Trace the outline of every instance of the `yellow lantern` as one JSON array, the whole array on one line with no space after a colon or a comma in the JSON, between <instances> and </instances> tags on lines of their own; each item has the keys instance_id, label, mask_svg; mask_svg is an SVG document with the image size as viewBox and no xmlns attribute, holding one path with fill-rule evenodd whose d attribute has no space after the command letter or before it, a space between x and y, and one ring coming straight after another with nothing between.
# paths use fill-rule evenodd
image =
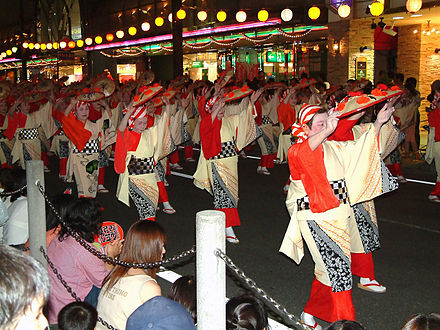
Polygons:
<instances>
[{"instance_id":1,"label":"yellow lantern","mask_svg":"<svg viewBox=\"0 0 440 330\"><path fill-rule=\"evenodd\" d=\"M197 14L198 19L201 21L205 21L207 18L207 12L202 10L203 11L199 11Z\"/></svg>"},{"instance_id":2,"label":"yellow lantern","mask_svg":"<svg viewBox=\"0 0 440 330\"><path fill-rule=\"evenodd\" d=\"M85 39L86 46L87 45L89 46L92 45L93 41L93 39L89 37Z\"/></svg>"},{"instance_id":3,"label":"yellow lantern","mask_svg":"<svg viewBox=\"0 0 440 330\"><path fill-rule=\"evenodd\" d=\"M351 11L351 7L348 5L344 3L345 4L340 5L338 9L338 13L341 18L345 18L349 16Z\"/></svg>"},{"instance_id":4,"label":"yellow lantern","mask_svg":"<svg viewBox=\"0 0 440 330\"><path fill-rule=\"evenodd\" d=\"M247 17L247 16L246 12L245 12L241 10L236 13L236 18L237 22L241 22L239 23L246 21Z\"/></svg>"},{"instance_id":5,"label":"yellow lantern","mask_svg":"<svg viewBox=\"0 0 440 330\"><path fill-rule=\"evenodd\" d=\"M268 17L269 17L269 13L267 12L268 11L263 9L259 11L257 15L259 21L263 21L261 22L267 21Z\"/></svg>"},{"instance_id":6,"label":"yellow lantern","mask_svg":"<svg viewBox=\"0 0 440 330\"><path fill-rule=\"evenodd\" d=\"M12 54L12 50L8 49L6 52L7 56L13 55Z\"/></svg>"},{"instance_id":7,"label":"yellow lantern","mask_svg":"<svg viewBox=\"0 0 440 330\"><path fill-rule=\"evenodd\" d=\"M40 47L41 47L41 50L46 50L47 46L46 44L42 43Z\"/></svg>"},{"instance_id":8,"label":"yellow lantern","mask_svg":"<svg viewBox=\"0 0 440 330\"><path fill-rule=\"evenodd\" d=\"M218 21L222 22L226 20L227 16L226 12L222 10L217 12L217 17Z\"/></svg>"},{"instance_id":9,"label":"yellow lantern","mask_svg":"<svg viewBox=\"0 0 440 330\"><path fill-rule=\"evenodd\" d=\"M308 11L308 15L310 19L315 20L319 18L320 16L320 9L316 6L311 6Z\"/></svg>"},{"instance_id":10,"label":"yellow lantern","mask_svg":"<svg viewBox=\"0 0 440 330\"><path fill-rule=\"evenodd\" d=\"M372 3L370 7L370 13L374 16L379 16L383 13L384 9L384 5L380 2L378 1L376 1Z\"/></svg>"},{"instance_id":11,"label":"yellow lantern","mask_svg":"<svg viewBox=\"0 0 440 330\"><path fill-rule=\"evenodd\" d=\"M176 16L178 19L182 20L186 18L186 11L183 9L181 9L177 11Z\"/></svg>"},{"instance_id":12,"label":"yellow lantern","mask_svg":"<svg viewBox=\"0 0 440 330\"><path fill-rule=\"evenodd\" d=\"M161 26L164 24L164 19L161 17L157 17L155 20L155 22L156 26L160 27Z\"/></svg>"},{"instance_id":13,"label":"yellow lantern","mask_svg":"<svg viewBox=\"0 0 440 330\"><path fill-rule=\"evenodd\" d=\"M59 44L58 42L54 42L53 45L53 49L58 49L60 45Z\"/></svg>"},{"instance_id":14,"label":"yellow lantern","mask_svg":"<svg viewBox=\"0 0 440 330\"><path fill-rule=\"evenodd\" d=\"M22 45L22 47L26 49L27 47L28 49L29 43L25 42L24 42Z\"/></svg>"},{"instance_id":15,"label":"yellow lantern","mask_svg":"<svg viewBox=\"0 0 440 330\"><path fill-rule=\"evenodd\" d=\"M408 12L413 13L415 13L421 9L422 5L422 0L407 0L406 4L406 8Z\"/></svg>"},{"instance_id":16,"label":"yellow lantern","mask_svg":"<svg viewBox=\"0 0 440 330\"><path fill-rule=\"evenodd\" d=\"M137 32L137 31L136 27L133 26L128 29L128 33L132 36L134 36Z\"/></svg>"},{"instance_id":17,"label":"yellow lantern","mask_svg":"<svg viewBox=\"0 0 440 330\"><path fill-rule=\"evenodd\" d=\"M96 44L101 44L103 40L101 36L96 36L95 39Z\"/></svg>"},{"instance_id":18,"label":"yellow lantern","mask_svg":"<svg viewBox=\"0 0 440 330\"><path fill-rule=\"evenodd\" d=\"M120 39L124 37L124 32L122 30L118 30L116 33L116 37Z\"/></svg>"},{"instance_id":19,"label":"yellow lantern","mask_svg":"<svg viewBox=\"0 0 440 330\"><path fill-rule=\"evenodd\" d=\"M150 23L146 22L144 22L143 24L142 22L141 29L144 31L149 31L151 26L150 27ZM123 35L122 36L123 38Z\"/></svg>"},{"instance_id":20,"label":"yellow lantern","mask_svg":"<svg viewBox=\"0 0 440 330\"><path fill-rule=\"evenodd\" d=\"M52 43L48 43L46 47L47 47L48 50L51 50L53 47Z\"/></svg>"},{"instance_id":21,"label":"yellow lantern","mask_svg":"<svg viewBox=\"0 0 440 330\"><path fill-rule=\"evenodd\" d=\"M76 41L76 46L79 47L83 47L84 45L84 41L81 39L80 39Z\"/></svg>"},{"instance_id":22,"label":"yellow lantern","mask_svg":"<svg viewBox=\"0 0 440 330\"><path fill-rule=\"evenodd\" d=\"M38 50L39 48L40 50L40 44L38 43L37 42L34 46L34 48Z\"/></svg>"}]
</instances>

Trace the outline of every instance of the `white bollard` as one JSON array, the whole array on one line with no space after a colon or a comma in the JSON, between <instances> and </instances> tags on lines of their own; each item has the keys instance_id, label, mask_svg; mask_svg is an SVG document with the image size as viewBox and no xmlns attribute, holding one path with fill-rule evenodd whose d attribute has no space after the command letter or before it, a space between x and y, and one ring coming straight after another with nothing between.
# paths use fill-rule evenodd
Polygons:
<instances>
[{"instance_id":1,"label":"white bollard","mask_svg":"<svg viewBox=\"0 0 440 330\"><path fill-rule=\"evenodd\" d=\"M40 160L31 160L26 162L27 195L28 203L29 242L30 255L39 261L45 266L48 266L40 250L40 246L43 246L46 251L46 222L45 201L37 186L35 184L38 180L44 188L44 171L43 162Z\"/></svg>"},{"instance_id":2,"label":"white bollard","mask_svg":"<svg viewBox=\"0 0 440 330\"><path fill-rule=\"evenodd\" d=\"M223 260L222 260L215 255L215 250L219 249L226 254L225 229L225 215L222 211L207 210L196 213L196 267L197 281L196 285L197 289L197 330L224 330L226 327L226 309L225 305L226 291L226 266Z\"/></svg>"}]
</instances>

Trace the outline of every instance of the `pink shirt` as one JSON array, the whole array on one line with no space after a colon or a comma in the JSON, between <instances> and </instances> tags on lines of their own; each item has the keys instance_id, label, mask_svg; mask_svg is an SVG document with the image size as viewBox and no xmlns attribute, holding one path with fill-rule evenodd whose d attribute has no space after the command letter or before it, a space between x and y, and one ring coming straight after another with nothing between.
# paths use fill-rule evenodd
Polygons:
<instances>
[{"instance_id":1,"label":"pink shirt","mask_svg":"<svg viewBox=\"0 0 440 330\"><path fill-rule=\"evenodd\" d=\"M83 247L77 243L73 237L69 236L60 242L57 237L52 240L48 248L47 253L55 267L67 283L82 301L92 289L93 285L101 287L103 281L109 272L105 266L104 262L89 252ZM49 303L49 324L56 324L59 311L66 305L75 301L48 266L48 270L51 281L51 289Z\"/></svg>"}]
</instances>

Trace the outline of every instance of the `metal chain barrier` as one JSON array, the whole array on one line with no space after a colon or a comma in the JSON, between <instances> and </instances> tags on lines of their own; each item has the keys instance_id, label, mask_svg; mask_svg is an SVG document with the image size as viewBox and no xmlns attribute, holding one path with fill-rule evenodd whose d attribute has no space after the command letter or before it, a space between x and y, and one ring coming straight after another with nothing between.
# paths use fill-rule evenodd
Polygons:
<instances>
[{"instance_id":1,"label":"metal chain barrier","mask_svg":"<svg viewBox=\"0 0 440 330\"><path fill-rule=\"evenodd\" d=\"M288 312L284 306L280 304L271 297L262 289L258 287L255 281L245 275L243 271L235 265L233 261L225 254L221 250L217 249L215 252L215 255L222 259L225 263L228 268L239 278L246 283L249 288L256 293L273 308L275 312L282 317L286 318L290 321L292 325L297 326L301 329L310 329L307 325L303 324L296 316Z\"/></svg>"},{"instance_id":2,"label":"metal chain barrier","mask_svg":"<svg viewBox=\"0 0 440 330\"><path fill-rule=\"evenodd\" d=\"M76 232L71 228L67 224L62 218L56 209L50 201L44 191L45 190L38 179L35 183L46 202L49 206L52 211L60 222L66 229L69 235L73 237L77 242L89 252L105 262L115 265L120 265L125 267L132 268L149 269L159 267L169 263L177 261L195 253L195 245L190 249L172 257L160 261L149 263L132 263L121 261L116 258L112 258L104 254L97 250L86 241Z\"/></svg>"},{"instance_id":3,"label":"metal chain barrier","mask_svg":"<svg viewBox=\"0 0 440 330\"><path fill-rule=\"evenodd\" d=\"M23 191L23 190L27 189L27 185L24 185L24 186L14 191L10 192L0 192L0 197L10 196Z\"/></svg>"},{"instance_id":4,"label":"metal chain barrier","mask_svg":"<svg viewBox=\"0 0 440 330\"><path fill-rule=\"evenodd\" d=\"M70 295L76 300L74 301L80 302L82 301L73 290L67 283L63 278L54 265L46 253L43 247L44 246L40 246L40 250L52 271L56 276L61 283L65 288ZM118 330L118 329L114 327L104 320L98 315L98 316L97 320L106 327L111 330Z\"/></svg>"}]
</instances>

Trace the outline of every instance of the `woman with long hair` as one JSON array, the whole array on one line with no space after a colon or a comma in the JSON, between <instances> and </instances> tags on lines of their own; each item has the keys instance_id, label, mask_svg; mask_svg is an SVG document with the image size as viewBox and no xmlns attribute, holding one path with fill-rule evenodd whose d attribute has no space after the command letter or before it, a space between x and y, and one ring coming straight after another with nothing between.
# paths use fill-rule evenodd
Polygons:
<instances>
[{"instance_id":1,"label":"woman with long hair","mask_svg":"<svg viewBox=\"0 0 440 330\"><path fill-rule=\"evenodd\" d=\"M145 302L153 297L161 295L161 290L155 279L158 267L145 269L116 265L103 282L103 286L99 296L97 309L100 316L115 327L122 330L125 329L128 317L140 306ZM134 263L153 263L161 260L165 252L166 235L163 228L157 222L141 220L134 223L127 232L119 260L123 262ZM107 329L107 328L97 323L97 329Z\"/></svg>"}]
</instances>

